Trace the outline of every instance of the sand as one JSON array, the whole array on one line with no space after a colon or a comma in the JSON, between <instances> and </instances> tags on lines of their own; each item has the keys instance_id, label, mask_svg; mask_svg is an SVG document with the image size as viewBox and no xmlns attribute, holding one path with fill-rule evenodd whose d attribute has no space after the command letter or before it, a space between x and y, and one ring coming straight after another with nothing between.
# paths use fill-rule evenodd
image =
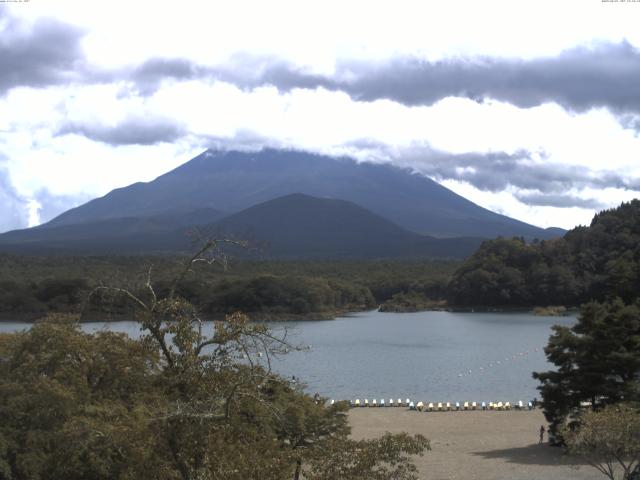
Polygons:
<instances>
[{"instance_id":1,"label":"sand","mask_svg":"<svg viewBox=\"0 0 640 480\"><path fill-rule=\"evenodd\" d=\"M431 440L431 450L415 460L420 472L420 479L439 480L482 480L486 479L533 480L560 479L574 480L606 478L594 468L564 454L562 449L545 444L538 445L539 427L546 422L540 410L526 411L498 411L418 412L399 407L373 408L353 408L349 414L353 438L375 438L387 432L395 433L403 431L410 433L421 433Z\"/></svg>"}]
</instances>

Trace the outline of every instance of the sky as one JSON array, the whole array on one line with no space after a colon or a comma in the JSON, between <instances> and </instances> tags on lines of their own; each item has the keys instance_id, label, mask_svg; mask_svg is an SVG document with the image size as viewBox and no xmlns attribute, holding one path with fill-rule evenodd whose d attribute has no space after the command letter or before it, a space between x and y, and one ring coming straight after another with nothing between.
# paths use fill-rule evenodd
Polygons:
<instances>
[{"instance_id":1,"label":"sky","mask_svg":"<svg viewBox=\"0 0 640 480\"><path fill-rule=\"evenodd\" d=\"M594 213L640 195L640 1L571 0L467 1L445 2L409 1L286 1L76 2L32 0L0 3L0 232L44 223L63 211L131 183L150 180L182 164L208 148L233 149L284 148L351 156L359 161L391 163L424 174L483 207L542 227L588 225Z\"/></svg>"}]
</instances>

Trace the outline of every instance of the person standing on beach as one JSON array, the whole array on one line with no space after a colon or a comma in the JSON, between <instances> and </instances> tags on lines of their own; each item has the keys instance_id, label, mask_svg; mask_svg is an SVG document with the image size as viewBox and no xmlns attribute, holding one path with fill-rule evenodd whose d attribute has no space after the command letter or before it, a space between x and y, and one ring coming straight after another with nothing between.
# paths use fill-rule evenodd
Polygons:
<instances>
[{"instance_id":1,"label":"person standing on beach","mask_svg":"<svg viewBox=\"0 0 640 480\"><path fill-rule=\"evenodd\" d=\"M540 426L539 439L539 444L542 444L543 442L544 435L545 431L545 429L543 425Z\"/></svg>"}]
</instances>

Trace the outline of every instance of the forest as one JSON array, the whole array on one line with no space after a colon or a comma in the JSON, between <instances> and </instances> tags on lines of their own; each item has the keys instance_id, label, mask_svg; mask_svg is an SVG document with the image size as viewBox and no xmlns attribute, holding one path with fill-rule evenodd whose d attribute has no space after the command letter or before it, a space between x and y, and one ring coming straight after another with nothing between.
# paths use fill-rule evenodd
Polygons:
<instances>
[{"instance_id":1,"label":"forest","mask_svg":"<svg viewBox=\"0 0 640 480\"><path fill-rule=\"evenodd\" d=\"M421 298L444 298L447 283L460 263L455 261L244 261L229 259L222 265L196 265L192 274L182 280L177 288L182 297L198 305L204 317L219 318L235 311L243 311L255 320L278 319L316 319L331 318L340 313L372 309L398 295L410 293ZM181 257L139 257L135 256L55 257L22 256L5 254L0 256L0 319L35 319L47 313L78 313L86 320L97 317L114 319L131 317L132 313L120 298L89 299L89 293L99 286L123 285L137 292L145 283L148 274L158 292L163 293L185 259Z\"/></svg>"},{"instance_id":2,"label":"forest","mask_svg":"<svg viewBox=\"0 0 640 480\"><path fill-rule=\"evenodd\" d=\"M574 228L561 238L526 243L522 238L501 238L485 242L455 273L447 288L448 301L453 305L512 307L525 307L555 305L575 307L592 300L605 301L618 297L628 303L638 298L640 281L640 201L634 200L616 208L599 212L593 219L590 226Z\"/></svg>"}]
</instances>

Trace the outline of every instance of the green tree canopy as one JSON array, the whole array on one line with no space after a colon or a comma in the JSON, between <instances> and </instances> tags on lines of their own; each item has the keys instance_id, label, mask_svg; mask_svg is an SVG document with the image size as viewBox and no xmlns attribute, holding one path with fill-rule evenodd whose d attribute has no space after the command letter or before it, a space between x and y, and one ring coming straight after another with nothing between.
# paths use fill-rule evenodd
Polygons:
<instances>
[{"instance_id":1,"label":"green tree canopy","mask_svg":"<svg viewBox=\"0 0 640 480\"><path fill-rule=\"evenodd\" d=\"M541 381L539 388L543 398L542 405L553 434L558 434L565 421L577 418L581 410L581 405L586 402L595 410L598 406L640 399L639 381L640 367L640 304L626 305L621 299L604 303L591 302L583 306L577 323L572 328L556 326L545 350L548 360L556 366L556 370L534 373L533 377Z\"/></svg>"}]
</instances>

